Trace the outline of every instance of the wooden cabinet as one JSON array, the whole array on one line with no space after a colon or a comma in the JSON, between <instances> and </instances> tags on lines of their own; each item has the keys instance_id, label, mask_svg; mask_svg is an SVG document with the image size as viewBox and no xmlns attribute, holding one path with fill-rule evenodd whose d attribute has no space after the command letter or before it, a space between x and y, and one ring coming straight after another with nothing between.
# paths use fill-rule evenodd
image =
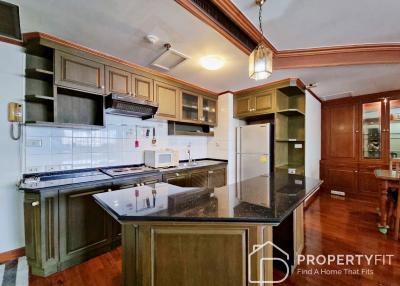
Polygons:
<instances>
[{"instance_id":1,"label":"wooden cabinet","mask_svg":"<svg viewBox=\"0 0 400 286\"><path fill-rule=\"evenodd\" d=\"M190 176L188 172L182 171L184 172L177 172L166 174L163 177L163 181L170 184L182 187L188 187L189 185L189 180Z\"/></svg>"},{"instance_id":2,"label":"wooden cabinet","mask_svg":"<svg viewBox=\"0 0 400 286\"><path fill-rule=\"evenodd\" d=\"M106 66L105 71L106 89L106 93L108 94L113 92L118 93L127 94L131 95L132 93L131 78L131 73L130 73L126 71L108 66Z\"/></svg>"},{"instance_id":3,"label":"wooden cabinet","mask_svg":"<svg viewBox=\"0 0 400 286\"><path fill-rule=\"evenodd\" d=\"M218 167L212 167L189 170L178 172L168 173L163 175L163 182L183 187L206 187L210 188L221 187L226 185L226 167L216 166Z\"/></svg>"},{"instance_id":4,"label":"wooden cabinet","mask_svg":"<svg viewBox=\"0 0 400 286\"><path fill-rule=\"evenodd\" d=\"M181 91L181 112L180 110L181 117L181 121L193 123L197 123L209 125L216 125L217 121L217 99L186 91Z\"/></svg>"},{"instance_id":5,"label":"wooden cabinet","mask_svg":"<svg viewBox=\"0 0 400 286\"><path fill-rule=\"evenodd\" d=\"M105 94L104 77L105 66L100 63L55 50L55 84L61 86L93 93Z\"/></svg>"},{"instance_id":6,"label":"wooden cabinet","mask_svg":"<svg viewBox=\"0 0 400 286\"><path fill-rule=\"evenodd\" d=\"M226 184L226 168L219 168L217 169L212 169L208 171L208 184L209 188L213 188L225 186Z\"/></svg>"},{"instance_id":7,"label":"wooden cabinet","mask_svg":"<svg viewBox=\"0 0 400 286\"><path fill-rule=\"evenodd\" d=\"M60 241L60 270L64 269L74 264L87 260L88 257L96 255L102 251L101 248L108 249L111 241L110 216L94 201L93 194L104 192L107 190L101 189L87 189L89 190L60 191L59 200Z\"/></svg>"},{"instance_id":8,"label":"wooden cabinet","mask_svg":"<svg viewBox=\"0 0 400 286\"><path fill-rule=\"evenodd\" d=\"M304 248L304 204L302 203L301 205L297 207L293 213L293 232L294 244L293 242L294 250L294 257L298 258L298 255L301 255ZM294 265L297 266L297 259L294 260Z\"/></svg>"},{"instance_id":9,"label":"wooden cabinet","mask_svg":"<svg viewBox=\"0 0 400 286\"><path fill-rule=\"evenodd\" d=\"M326 145L326 153L322 155L328 159L335 160L347 160L356 161L358 158L358 132L359 134L358 125L358 104L340 104L327 108L323 108L323 116L327 118L324 127L328 130L324 134L322 145Z\"/></svg>"},{"instance_id":10,"label":"wooden cabinet","mask_svg":"<svg viewBox=\"0 0 400 286\"><path fill-rule=\"evenodd\" d=\"M132 91L135 96L141 98L151 101L153 101L153 80L149 78L146 77L133 74L132 77Z\"/></svg>"},{"instance_id":11,"label":"wooden cabinet","mask_svg":"<svg viewBox=\"0 0 400 286\"><path fill-rule=\"evenodd\" d=\"M190 173L190 184L188 184L192 187L202 187L207 188L209 184L209 174L208 176L209 171L206 169L201 169L199 170L195 170Z\"/></svg>"},{"instance_id":12,"label":"wooden cabinet","mask_svg":"<svg viewBox=\"0 0 400 286\"><path fill-rule=\"evenodd\" d=\"M322 179L326 180L326 184L330 190L336 191L343 192L347 194L357 193L358 189L358 167L356 163L342 163L340 164L327 164L324 174L326 176Z\"/></svg>"},{"instance_id":13,"label":"wooden cabinet","mask_svg":"<svg viewBox=\"0 0 400 286\"><path fill-rule=\"evenodd\" d=\"M156 81L154 83L154 101L158 103L159 107L158 111L156 115L157 117L164 118L170 120L179 120L180 118L179 108L180 102L180 93L179 89L171 85L170 85Z\"/></svg>"},{"instance_id":14,"label":"wooden cabinet","mask_svg":"<svg viewBox=\"0 0 400 286\"><path fill-rule=\"evenodd\" d=\"M235 97L234 104L235 117L242 118L271 113L275 111L274 105L275 99L275 90L267 90L269 91L258 92L252 95L242 95Z\"/></svg>"},{"instance_id":15,"label":"wooden cabinet","mask_svg":"<svg viewBox=\"0 0 400 286\"><path fill-rule=\"evenodd\" d=\"M25 193L24 204L25 241L25 253L33 275L44 276L50 275L58 271L59 248L58 239L58 191L49 191L43 194L31 193Z\"/></svg>"},{"instance_id":16,"label":"wooden cabinet","mask_svg":"<svg viewBox=\"0 0 400 286\"><path fill-rule=\"evenodd\" d=\"M350 194L354 193L371 196L378 196L378 183L373 173L376 168L387 168L390 156L397 156L396 150L397 138L394 132L395 128L392 112L391 103L395 106L399 94L392 92L380 94L376 94L330 101L324 103L322 110L322 147L321 178L326 181L324 185L329 190L339 190Z\"/></svg>"}]
</instances>

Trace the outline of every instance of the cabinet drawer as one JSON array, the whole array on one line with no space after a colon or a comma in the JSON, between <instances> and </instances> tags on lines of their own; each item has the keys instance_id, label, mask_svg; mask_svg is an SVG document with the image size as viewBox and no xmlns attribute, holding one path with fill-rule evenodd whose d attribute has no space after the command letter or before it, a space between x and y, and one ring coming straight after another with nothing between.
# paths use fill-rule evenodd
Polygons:
<instances>
[{"instance_id":1,"label":"cabinet drawer","mask_svg":"<svg viewBox=\"0 0 400 286\"><path fill-rule=\"evenodd\" d=\"M62 86L89 92L103 94L105 93L104 80L104 76L105 65L83 58L58 51L55 51L55 84Z\"/></svg>"}]
</instances>

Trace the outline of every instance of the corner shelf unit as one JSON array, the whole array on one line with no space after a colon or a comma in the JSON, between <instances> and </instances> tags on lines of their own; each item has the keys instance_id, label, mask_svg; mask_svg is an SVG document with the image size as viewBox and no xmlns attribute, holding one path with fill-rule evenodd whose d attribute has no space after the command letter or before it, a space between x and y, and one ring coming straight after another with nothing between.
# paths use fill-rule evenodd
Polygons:
<instances>
[{"instance_id":1,"label":"corner shelf unit","mask_svg":"<svg viewBox=\"0 0 400 286\"><path fill-rule=\"evenodd\" d=\"M277 89L275 123L275 158L274 163L276 172L284 172L294 174L304 175L305 157L305 151L304 147L305 139L305 94L303 90L296 86L289 86Z\"/></svg>"},{"instance_id":2,"label":"corner shelf unit","mask_svg":"<svg viewBox=\"0 0 400 286\"><path fill-rule=\"evenodd\" d=\"M61 127L86 128L100 128L104 127L104 98L103 96L62 87L55 85L55 71L54 56L55 50L51 48L34 41L29 41L26 45L26 62L25 77L26 81L25 100L25 124L30 125Z\"/></svg>"}]
</instances>

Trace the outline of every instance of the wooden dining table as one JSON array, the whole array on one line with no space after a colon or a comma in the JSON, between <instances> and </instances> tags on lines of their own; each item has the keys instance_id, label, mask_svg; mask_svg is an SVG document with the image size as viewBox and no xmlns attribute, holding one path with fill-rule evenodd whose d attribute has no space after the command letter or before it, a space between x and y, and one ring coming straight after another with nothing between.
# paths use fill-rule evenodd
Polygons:
<instances>
[{"instance_id":1,"label":"wooden dining table","mask_svg":"<svg viewBox=\"0 0 400 286\"><path fill-rule=\"evenodd\" d=\"M382 169L377 169L374 171L375 177L379 180L380 198L379 206L380 214L380 221L378 224L378 228L380 232L386 234L389 228L388 221L388 215L387 211L388 203L388 196L387 196L389 188L394 188L399 189L400 185L400 172L394 170Z\"/></svg>"}]
</instances>

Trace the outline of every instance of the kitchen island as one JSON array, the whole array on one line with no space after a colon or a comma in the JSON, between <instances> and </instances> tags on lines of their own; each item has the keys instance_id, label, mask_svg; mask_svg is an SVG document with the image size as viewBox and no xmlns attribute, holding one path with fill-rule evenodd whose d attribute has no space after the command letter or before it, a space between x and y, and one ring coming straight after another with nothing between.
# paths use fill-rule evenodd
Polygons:
<instances>
[{"instance_id":1,"label":"kitchen island","mask_svg":"<svg viewBox=\"0 0 400 286\"><path fill-rule=\"evenodd\" d=\"M95 194L94 198L106 211L122 224L123 268L123 285L248 285L248 281L273 281L273 266L283 269L289 275L296 265L296 255L302 251L304 243L303 212L304 201L314 194L321 184L320 180L282 173L256 177L239 183L213 189L201 188L184 188L164 183L132 188L106 193Z\"/></svg>"}]
</instances>

